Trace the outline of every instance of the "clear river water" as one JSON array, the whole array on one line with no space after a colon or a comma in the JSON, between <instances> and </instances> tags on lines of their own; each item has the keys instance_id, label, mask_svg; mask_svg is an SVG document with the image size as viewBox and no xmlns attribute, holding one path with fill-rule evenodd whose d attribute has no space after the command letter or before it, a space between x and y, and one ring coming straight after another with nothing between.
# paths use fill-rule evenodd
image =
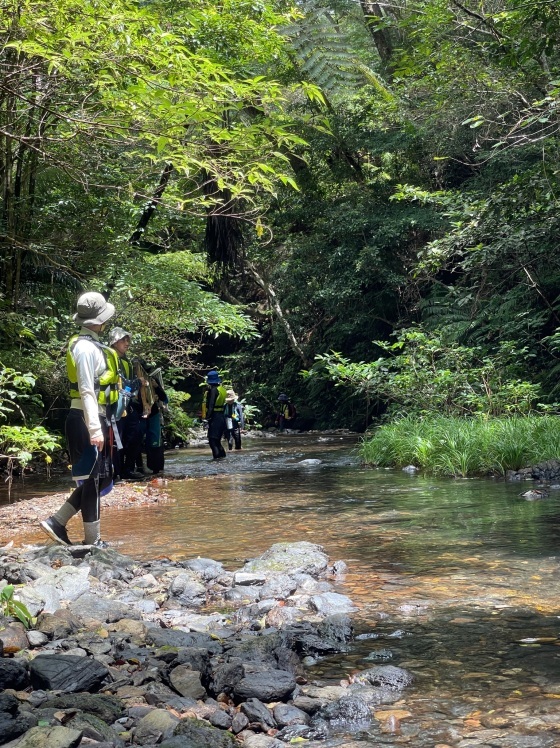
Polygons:
<instances>
[{"instance_id":1,"label":"clear river water","mask_svg":"<svg viewBox=\"0 0 560 748\"><path fill-rule=\"evenodd\" d=\"M229 568L236 568L277 542L306 540L323 546L332 561L343 559L349 572L336 583L337 591L349 596L359 609L353 618L357 638L347 653L319 661L309 671L309 679L336 684L356 671L378 664L381 649L386 663L410 669L416 680L396 705L380 707L373 727L330 741L347 746L397 745L478 747L533 748L560 746L560 489L541 501L528 501L519 496L529 485L484 479L468 480L437 479L395 470L372 469L361 465L355 436L297 435L246 440L242 452L232 452L224 463L212 464L208 449L186 449L166 456L166 474L190 474L186 481L171 481L167 488L174 502L103 511L103 535L121 552L137 558L205 556L221 561ZM298 465L304 459L322 460L315 466Z\"/></svg>"}]
</instances>

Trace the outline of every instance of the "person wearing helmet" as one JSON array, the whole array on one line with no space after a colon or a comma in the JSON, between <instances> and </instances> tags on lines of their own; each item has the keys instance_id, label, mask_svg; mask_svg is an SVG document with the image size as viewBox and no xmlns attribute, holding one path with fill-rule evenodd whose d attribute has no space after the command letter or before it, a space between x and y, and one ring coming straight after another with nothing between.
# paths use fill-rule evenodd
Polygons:
<instances>
[{"instance_id":1,"label":"person wearing helmet","mask_svg":"<svg viewBox=\"0 0 560 748\"><path fill-rule=\"evenodd\" d=\"M278 396L279 408L276 417L275 424L281 433L287 429L294 428L295 420L297 416L296 406L292 402L291 404L289 397L283 393Z\"/></svg>"},{"instance_id":2,"label":"person wearing helmet","mask_svg":"<svg viewBox=\"0 0 560 748\"><path fill-rule=\"evenodd\" d=\"M100 526L100 496L110 491L112 486L111 445L111 409L118 400L119 380L118 357L114 350L100 343L99 336L108 320L115 314L115 308L99 292L87 292L79 297L74 320L81 328L78 334L70 338L67 353L67 370L70 383L71 406L65 424L66 440L72 466L72 477L78 484L66 502L49 518L39 523L50 538L63 545L71 545L66 528L67 523L76 513L81 512L84 531L84 543L88 545L105 545L101 539Z\"/></svg>"},{"instance_id":3,"label":"person wearing helmet","mask_svg":"<svg viewBox=\"0 0 560 748\"><path fill-rule=\"evenodd\" d=\"M212 369L208 374L206 378L207 389L204 396L202 409L203 417L208 423L208 439L214 460L225 459L226 453L221 442L225 430L226 424L224 412L227 394L226 389L222 386L218 371Z\"/></svg>"}]
</instances>

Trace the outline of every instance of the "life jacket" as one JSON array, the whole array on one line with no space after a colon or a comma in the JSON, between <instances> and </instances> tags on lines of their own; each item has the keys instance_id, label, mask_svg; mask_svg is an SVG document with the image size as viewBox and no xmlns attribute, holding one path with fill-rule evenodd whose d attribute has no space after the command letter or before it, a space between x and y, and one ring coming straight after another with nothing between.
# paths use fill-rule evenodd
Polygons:
<instances>
[{"instance_id":1,"label":"life jacket","mask_svg":"<svg viewBox=\"0 0 560 748\"><path fill-rule=\"evenodd\" d=\"M75 335L70 338L67 351L66 361L68 378L70 382L70 396L74 399L81 397L78 387L78 377L73 352L75 345L79 339L86 339L93 343L103 354L107 368L94 383L98 404L107 408L117 404L122 384L120 372L119 357L114 349L104 345L89 335Z\"/></svg>"},{"instance_id":2,"label":"life jacket","mask_svg":"<svg viewBox=\"0 0 560 748\"><path fill-rule=\"evenodd\" d=\"M221 385L217 385L218 392L214 406L213 412L224 412L225 404L227 396L227 392L226 388ZM207 390L204 397L203 401L202 412L202 417L205 418L208 410L208 401L210 393L210 390Z\"/></svg>"},{"instance_id":3,"label":"life jacket","mask_svg":"<svg viewBox=\"0 0 560 748\"><path fill-rule=\"evenodd\" d=\"M285 419L290 420L294 419L297 415L296 407L291 403L285 403L287 402L281 404L280 411L280 415L284 417Z\"/></svg>"}]
</instances>

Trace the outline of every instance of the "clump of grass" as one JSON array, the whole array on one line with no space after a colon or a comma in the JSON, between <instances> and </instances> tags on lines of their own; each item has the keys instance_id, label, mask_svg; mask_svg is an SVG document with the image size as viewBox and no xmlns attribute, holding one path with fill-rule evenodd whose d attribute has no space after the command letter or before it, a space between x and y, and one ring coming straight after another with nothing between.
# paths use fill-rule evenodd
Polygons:
<instances>
[{"instance_id":1,"label":"clump of grass","mask_svg":"<svg viewBox=\"0 0 560 748\"><path fill-rule=\"evenodd\" d=\"M380 466L399 467L410 464L432 474L459 477L482 475L491 473L504 475L507 470L514 470L549 459L560 457L560 419L554 416L520 416L508 418L467 418L436 416L429 418L406 417L381 427L362 444L362 456L367 463Z\"/></svg>"}]
</instances>

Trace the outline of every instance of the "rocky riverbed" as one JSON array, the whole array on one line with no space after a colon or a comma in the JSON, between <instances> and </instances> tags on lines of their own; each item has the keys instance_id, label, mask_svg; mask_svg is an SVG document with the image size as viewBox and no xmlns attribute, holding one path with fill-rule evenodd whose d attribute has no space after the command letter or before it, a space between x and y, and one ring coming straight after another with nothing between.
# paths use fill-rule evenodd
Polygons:
<instances>
[{"instance_id":1,"label":"rocky riverbed","mask_svg":"<svg viewBox=\"0 0 560 748\"><path fill-rule=\"evenodd\" d=\"M413 678L407 670L389 665L373 665L337 686L309 681L305 669L323 655L344 651L353 634L349 614L355 609L349 598L334 591L332 581L346 570L343 562L330 563L321 546L303 542L278 544L233 572L212 559L196 558L178 562L165 558L142 563L113 550L81 546L63 547L54 545L22 549L4 548L0 555L0 586L16 584L16 596L36 619L31 630L9 617L0 618L0 744L19 748L140 745L167 748L226 748L240 742L249 748L272 748L303 739L314 745L333 735L351 733L371 725L379 705L396 703Z\"/></svg>"}]
</instances>

